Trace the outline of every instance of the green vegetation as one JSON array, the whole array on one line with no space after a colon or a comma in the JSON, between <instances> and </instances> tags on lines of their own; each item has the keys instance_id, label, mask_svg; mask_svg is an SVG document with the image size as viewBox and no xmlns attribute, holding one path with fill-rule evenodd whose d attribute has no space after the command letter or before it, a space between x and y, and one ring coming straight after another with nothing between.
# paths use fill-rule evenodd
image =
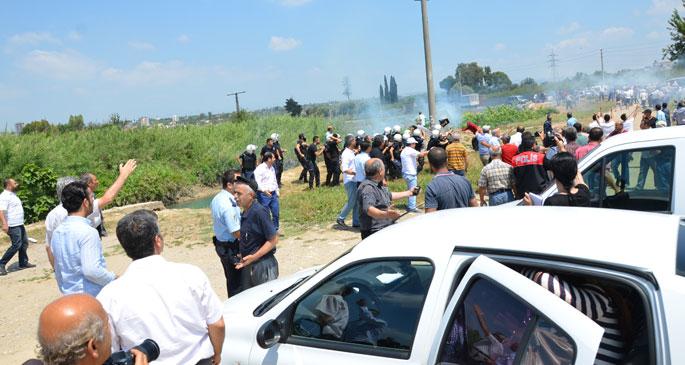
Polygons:
<instances>
[{"instance_id":1,"label":"green vegetation","mask_svg":"<svg viewBox=\"0 0 685 365\"><path fill-rule=\"evenodd\" d=\"M463 121L471 121L479 125L489 125L492 127L500 126L505 124L518 123L525 121L536 119L541 119L540 122L541 125L547 113L559 113L556 109L551 108L535 109L522 109L509 105L500 105L493 107L487 107L484 111L476 113L470 112L465 112L463 115Z\"/></svg>"}]
</instances>

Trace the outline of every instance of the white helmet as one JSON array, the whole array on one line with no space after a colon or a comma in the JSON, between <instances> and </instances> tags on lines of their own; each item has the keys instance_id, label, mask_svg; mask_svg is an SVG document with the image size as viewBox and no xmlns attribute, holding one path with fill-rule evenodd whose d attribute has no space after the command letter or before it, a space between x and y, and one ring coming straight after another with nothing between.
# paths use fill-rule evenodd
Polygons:
<instances>
[{"instance_id":1,"label":"white helmet","mask_svg":"<svg viewBox=\"0 0 685 365\"><path fill-rule=\"evenodd\" d=\"M383 141L386 142L388 141L388 139L387 135L383 135Z\"/></svg>"},{"instance_id":2,"label":"white helmet","mask_svg":"<svg viewBox=\"0 0 685 365\"><path fill-rule=\"evenodd\" d=\"M434 137L438 137L440 135L440 131L437 129L433 129L432 132L432 136Z\"/></svg>"},{"instance_id":3,"label":"white helmet","mask_svg":"<svg viewBox=\"0 0 685 365\"><path fill-rule=\"evenodd\" d=\"M394 125L393 127L393 131L397 133L401 132L401 126L399 125Z\"/></svg>"},{"instance_id":4,"label":"white helmet","mask_svg":"<svg viewBox=\"0 0 685 365\"><path fill-rule=\"evenodd\" d=\"M413 133L413 136L416 137L420 137L421 135L421 131L419 129L415 129Z\"/></svg>"},{"instance_id":5,"label":"white helmet","mask_svg":"<svg viewBox=\"0 0 685 365\"><path fill-rule=\"evenodd\" d=\"M411 136L409 132L408 131L404 133L402 137L405 140L409 139Z\"/></svg>"},{"instance_id":6,"label":"white helmet","mask_svg":"<svg viewBox=\"0 0 685 365\"><path fill-rule=\"evenodd\" d=\"M385 127L384 130L384 134L391 134L389 133L393 130L389 127Z\"/></svg>"},{"instance_id":7,"label":"white helmet","mask_svg":"<svg viewBox=\"0 0 685 365\"><path fill-rule=\"evenodd\" d=\"M248 144L246 147L246 151L249 153L254 153L256 150L256 146L253 144Z\"/></svg>"},{"instance_id":8,"label":"white helmet","mask_svg":"<svg viewBox=\"0 0 685 365\"><path fill-rule=\"evenodd\" d=\"M437 123L434 127L434 129L439 130L443 129L442 128L442 125L438 124Z\"/></svg>"},{"instance_id":9,"label":"white helmet","mask_svg":"<svg viewBox=\"0 0 685 365\"><path fill-rule=\"evenodd\" d=\"M404 134L410 134L410 133L409 129L405 129L403 133Z\"/></svg>"},{"instance_id":10,"label":"white helmet","mask_svg":"<svg viewBox=\"0 0 685 365\"><path fill-rule=\"evenodd\" d=\"M271 137L271 139L275 142L277 142L280 136L276 133L272 133L270 137Z\"/></svg>"},{"instance_id":11,"label":"white helmet","mask_svg":"<svg viewBox=\"0 0 685 365\"><path fill-rule=\"evenodd\" d=\"M397 142L402 142L402 136L398 133L393 136L394 141Z\"/></svg>"},{"instance_id":12,"label":"white helmet","mask_svg":"<svg viewBox=\"0 0 685 365\"><path fill-rule=\"evenodd\" d=\"M360 130L357 131L357 136L359 137L363 137L365 135L365 131L360 129Z\"/></svg>"}]
</instances>

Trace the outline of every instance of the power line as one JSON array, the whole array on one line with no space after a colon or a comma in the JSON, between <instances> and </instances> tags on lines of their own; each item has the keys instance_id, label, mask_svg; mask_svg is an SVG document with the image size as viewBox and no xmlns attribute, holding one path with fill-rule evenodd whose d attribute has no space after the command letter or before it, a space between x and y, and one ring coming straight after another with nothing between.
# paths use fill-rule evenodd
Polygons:
<instances>
[{"instance_id":1,"label":"power line","mask_svg":"<svg viewBox=\"0 0 685 365\"><path fill-rule=\"evenodd\" d=\"M549 61L552 73L552 77L554 82L556 82L557 78L557 69L556 71L557 63L557 55L556 55L553 50L552 53L549 55L550 59Z\"/></svg>"},{"instance_id":2,"label":"power line","mask_svg":"<svg viewBox=\"0 0 685 365\"><path fill-rule=\"evenodd\" d=\"M228 93L227 96L235 96L236 112L236 114L239 114L240 110L238 95L243 93L247 93L245 91L242 91L238 92Z\"/></svg>"}]
</instances>

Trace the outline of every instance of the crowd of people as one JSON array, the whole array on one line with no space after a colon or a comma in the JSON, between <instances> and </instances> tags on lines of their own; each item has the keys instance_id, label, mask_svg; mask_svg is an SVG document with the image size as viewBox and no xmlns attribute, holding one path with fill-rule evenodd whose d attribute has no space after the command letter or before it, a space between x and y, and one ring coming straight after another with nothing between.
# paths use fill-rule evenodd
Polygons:
<instances>
[{"instance_id":1,"label":"crowd of people","mask_svg":"<svg viewBox=\"0 0 685 365\"><path fill-rule=\"evenodd\" d=\"M341 137L329 126L322 142L320 136L313 136L309 144L304 133L300 135L293 149L302 168L298 179L312 189L321 186L317 159L322 155L327 170L324 185L334 187L342 182L347 198L336 220L337 225L347 227L345 221L351 212L353 229L358 229L363 239L394 223L404 215L420 213L416 200L421 191L417 177L427 162L433 177L425 187L424 211L430 213L438 210L504 204L520 198L526 205L590 206L590 191L578 169L577 162L606 139L632 130L664 127L685 123L685 106L680 103L672 114L664 104L644 110L639 124L634 121L640 107L615 119L612 114L595 115L585 128L569 111L563 127L553 126L551 114L542 124L542 131L533 133L520 126L510 135L489 126L467 122L464 128L447 130L448 119L427 127L421 115L404 132L399 125L385 128L381 134L369 135L362 130ZM55 273L57 287L64 296L47 306L40 318L39 339L43 362L47 364L73 363L85 357L100 365L114 351L129 350L148 338L154 338L164 350L157 359L158 363L210 364L219 362L225 332L220 302L203 271L195 266L167 261L163 258L164 240L155 212L140 209L123 217L116 226L117 239L132 262L121 277L106 268L101 239L106 234L101 210L112 202L138 165L134 159L119 166L119 176L101 197L94 197L99 181L93 173L58 179L56 190L60 202L48 215L46 221L46 252ZM279 200L285 151L280 146L279 135L274 133L266 141L257 157L255 145L249 145L239 157L240 169L227 170L221 176L221 189L211 203L215 250L223 268L229 297L278 277L279 269L275 254L279 236ZM9 177L0 196L0 224L11 240L11 246L0 259L0 275L7 275L6 265L19 252L18 269L35 267L27 257L28 238L25 231L22 202L16 195L18 183ZM481 167L469 162L469 151L462 141L469 134ZM556 184L558 193L540 202L537 195L552 183ZM387 181L402 178L407 187L404 191L390 192ZM468 169L480 169L476 192L466 177ZM148 362L145 353L133 350L137 365ZM405 213L398 210L392 202L405 199Z\"/></svg>"}]
</instances>

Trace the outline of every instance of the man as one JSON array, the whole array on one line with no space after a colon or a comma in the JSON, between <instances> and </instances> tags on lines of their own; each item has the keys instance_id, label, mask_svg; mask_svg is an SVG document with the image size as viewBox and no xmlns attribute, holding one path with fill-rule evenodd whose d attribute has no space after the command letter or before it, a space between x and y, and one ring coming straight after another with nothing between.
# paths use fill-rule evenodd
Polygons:
<instances>
[{"instance_id":1,"label":"man","mask_svg":"<svg viewBox=\"0 0 685 365\"><path fill-rule=\"evenodd\" d=\"M266 139L266 143L262 148L260 152L260 157L263 161L264 156L267 152L272 154L274 157L274 173L276 176L277 172L275 162L278 153L276 149L275 144L274 138L273 137L277 134L273 133L270 137Z\"/></svg>"},{"instance_id":2,"label":"man","mask_svg":"<svg viewBox=\"0 0 685 365\"><path fill-rule=\"evenodd\" d=\"M364 167L366 162L370 159L369 153L371 152L371 144L366 141L362 141L359 145L359 153L355 156L354 161L354 169L355 173L354 178L358 185L366 179Z\"/></svg>"},{"instance_id":3,"label":"man","mask_svg":"<svg viewBox=\"0 0 685 365\"><path fill-rule=\"evenodd\" d=\"M522 126L517 126L516 131L515 133L511 135L510 139L510 143L514 145L518 148L521 142L521 137L523 132L524 134L525 130L526 129Z\"/></svg>"},{"instance_id":4,"label":"man","mask_svg":"<svg viewBox=\"0 0 685 365\"><path fill-rule=\"evenodd\" d=\"M240 164L241 168L241 176L242 176L248 179L254 179L254 171L256 167L257 158L255 154L256 146L252 144L246 146L245 151L237 158Z\"/></svg>"},{"instance_id":5,"label":"man","mask_svg":"<svg viewBox=\"0 0 685 365\"><path fill-rule=\"evenodd\" d=\"M102 197L95 199L94 200L93 212L87 217L90 221L92 226L97 229L100 237L106 236L106 231L103 222L102 210L114 200L128 178L138 165L135 159L130 159L124 164L119 164L119 175L115 181L105 192ZM91 173L86 173L81 176L81 180L86 183L91 192L94 194L99 185L99 181L95 175Z\"/></svg>"},{"instance_id":6,"label":"man","mask_svg":"<svg viewBox=\"0 0 685 365\"><path fill-rule=\"evenodd\" d=\"M563 136L566 141L565 150L574 156L575 156L575 153L580 146L577 142L577 130L573 127L569 127L563 130Z\"/></svg>"},{"instance_id":7,"label":"man","mask_svg":"<svg viewBox=\"0 0 685 365\"><path fill-rule=\"evenodd\" d=\"M656 104L655 106L656 112L656 118L657 122L662 121L667 124L666 120L666 116L664 112L662 111L662 107L660 104Z\"/></svg>"},{"instance_id":8,"label":"man","mask_svg":"<svg viewBox=\"0 0 685 365\"><path fill-rule=\"evenodd\" d=\"M383 155L384 140L382 135L377 135L375 136L374 136L371 143L372 143L372 148L370 153L369 154L370 158L377 158L382 159Z\"/></svg>"},{"instance_id":9,"label":"man","mask_svg":"<svg viewBox=\"0 0 685 365\"><path fill-rule=\"evenodd\" d=\"M607 138L613 131L615 127L615 122L611 121L611 116L608 114L604 114L603 119L600 123L600 128L602 129L604 138Z\"/></svg>"},{"instance_id":10,"label":"man","mask_svg":"<svg viewBox=\"0 0 685 365\"><path fill-rule=\"evenodd\" d=\"M668 103L664 102L661 106L662 106L662 112L664 113L665 119L667 126L671 126L671 114L669 109L668 108Z\"/></svg>"},{"instance_id":11,"label":"man","mask_svg":"<svg viewBox=\"0 0 685 365\"><path fill-rule=\"evenodd\" d=\"M19 185L13 178L8 178L4 180L4 189L0 196L0 219L2 222L2 230L10 237L10 246L0 260L0 276L7 275L6 266L16 253L19 252L19 269L31 268L36 266L30 262L27 254L28 244L28 237L24 225L24 212L22 202L16 194Z\"/></svg>"},{"instance_id":12,"label":"man","mask_svg":"<svg viewBox=\"0 0 685 365\"><path fill-rule=\"evenodd\" d=\"M476 134L476 138L478 142L478 149L479 157L484 167L488 163L490 158L489 153L491 147L492 147L490 143L492 139L492 137L489 132L490 132L490 126L484 125L481 130Z\"/></svg>"},{"instance_id":13,"label":"man","mask_svg":"<svg viewBox=\"0 0 685 365\"><path fill-rule=\"evenodd\" d=\"M255 178L258 189L257 194L257 198L259 203L271 212L271 216L274 228L278 231L279 227L279 217L280 213L279 198L279 187L277 181L274 167L275 157L271 152L265 152L262 157L262 162L255 170Z\"/></svg>"},{"instance_id":14,"label":"man","mask_svg":"<svg viewBox=\"0 0 685 365\"><path fill-rule=\"evenodd\" d=\"M298 182L307 182L307 176L308 168L305 154L308 146L306 142L306 138L304 134L300 133L294 149L295 154L299 162L302 167L302 170L299 176Z\"/></svg>"},{"instance_id":15,"label":"man","mask_svg":"<svg viewBox=\"0 0 685 365\"><path fill-rule=\"evenodd\" d=\"M340 167L339 163L340 157L340 151L338 145L339 139L337 134L333 134L327 141L324 147L324 155L326 162L326 167L327 171L325 185L328 186L338 186L340 182Z\"/></svg>"},{"instance_id":16,"label":"man","mask_svg":"<svg viewBox=\"0 0 685 365\"><path fill-rule=\"evenodd\" d=\"M417 172L418 158L424 157L428 154L428 150L420 152L416 150L417 141L411 136L407 141L407 145L403 150L401 154L402 174L407 186L408 191L412 190L416 187L418 182L417 177ZM408 195L407 211L410 212L417 213L418 211L416 207L416 195Z\"/></svg>"},{"instance_id":17,"label":"man","mask_svg":"<svg viewBox=\"0 0 685 365\"><path fill-rule=\"evenodd\" d=\"M673 113L671 120L671 124L675 126L684 125L685 125L685 105L683 102L679 102L678 101L676 110Z\"/></svg>"},{"instance_id":18,"label":"man","mask_svg":"<svg viewBox=\"0 0 685 365\"><path fill-rule=\"evenodd\" d=\"M612 137L619 134L625 133L628 131L624 129L623 122L620 120L619 120L615 122L615 127L614 129L606 138Z\"/></svg>"},{"instance_id":19,"label":"man","mask_svg":"<svg viewBox=\"0 0 685 365\"><path fill-rule=\"evenodd\" d=\"M259 204L255 204L255 194L254 189L257 187L253 183L243 179L238 179L235 189L236 200L243 211L241 218L241 231L240 250L241 260L235 267L241 271L241 281L242 291L278 278L278 263L274 255L278 241L277 229L272 225L265 208Z\"/></svg>"},{"instance_id":20,"label":"man","mask_svg":"<svg viewBox=\"0 0 685 365\"><path fill-rule=\"evenodd\" d=\"M51 267L54 269L54 258L50 248L50 244L54 230L68 217L68 213L61 203L62 196L62 192L65 186L79 179L75 177L68 176L64 177L58 178L56 184L56 195L60 203L48 213L45 220L46 236L46 250Z\"/></svg>"},{"instance_id":21,"label":"man","mask_svg":"<svg viewBox=\"0 0 685 365\"><path fill-rule=\"evenodd\" d=\"M38 340L40 347L39 352L43 362L33 362L48 365L61 365L65 364L84 365L103 365L112 354L110 326L107 314L100 303L92 296L84 294L73 294L61 297L47 305L40 314L38 328ZM137 349L131 349L136 365L148 365L147 356Z\"/></svg>"},{"instance_id":22,"label":"man","mask_svg":"<svg viewBox=\"0 0 685 365\"><path fill-rule=\"evenodd\" d=\"M341 157L341 168L343 175L343 183L347 198L347 200L336 221L338 225L345 227L345 220L350 211L352 211L352 227L359 227L359 212L357 208L356 192L358 183L355 180L355 168L354 164L355 156L354 151L356 147L356 141L354 137L350 135L345 138L345 148Z\"/></svg>"},{"instance_id":23,"label":"man","mask_svg":"<svg viewBox=\"0 0 685 365\"><path fill-rule=\"evenodd\" d=\"M220 363L225 330L222 313L223 305L213 290L207 277L198 267L183 263L169 262L161 255L164 249L164 240L160 232L156 214L148 210L137 210L123 217L117 224L116 235L127 256L132 259L124 274L101 291L97 298L107 313L111 324L112 346L113 351L129 349L150 338L158 343L161 352L154 364L195 364L208 365Z\"/></svg>"},{"instance_id":24,"label":"man","mask_svg":"<svg viewBox=\"0 0 685 365\"><path fill-rule=\"evenodd\" d=\"M423 112L419 112L418 115L418 117L416 119L416 125L420 125L421 127L425 127L425 116L421 113Z\"/></svg>"},{"instance_id":25,"label":"man","mask_svg":"<svg viewBox=\"0 0 685 365\"><path fill-rule=\"evenodd\" d=\"M240 210L233 195L234 191L234 184L237 176L237 171L233 170L226 170L221 177L222 189L212 200L210 206L212 215L214 236L212 238L216 253L219 257L223 267L226 283L228 298L240 292L240 272L234 268L237 263L237 256L239 252L238 241L240 237Z\"/></svg>"},{"instance_id":26,"label":"man","mask_svg":"<svg viewBox=\"0 0 685 365\"><path fill-rule=\"evenodd\" d=\"M333 137L334 133L334 128L332 125L328 125L327 128L327 130L325 134L325 140L328 141Z\"/></svg>"},{"instance_id":27,"label":"man","mask_svg":"<svg viewBox=\"0 0 685 365\"><path fill-rule=\"evenodd\" d=\"M574 129L576 129L577 135L576 142L577 142L579 146L583 146L587 144L588 142L588 134L583 131L583 129L582 124L578 122L578 123L574 124Z\"/></svg>"},{"instance_id":28,"label":"man","mask_svg":"<svg viewBox=\"0 0 685 365\"><path fill-rule=\"evenodd\" d=\"M623 130L627 132L629 132L633 131L634 119L632 113L630 118L624 113L622 113L620 117L623 126ZM637 112L637 110L634 111ZM674 115L675 117L675 112Z\"/></svg>"},{"instance_id":29,"label":"man","mask_svg":"<svg viewBox=\"0 0 685 365\"><path fill-rule=\"evenodd\" d=\"M313 189L314 182L316 179L316 187L320 187L320 172L317 163L317 157L321 155L324 152L323 149L319 149L320 139L318 136L314 136L312 142L307 149L306 157L307 157L309 177L309 190Z\"/></svg>"},{"instance_id":30,"label":"man","mask_svg":"<svg viewBox=\"0 0 685 365\"><path fill-rule=\"evenodd\" d=\"M281 179L283 171L283 167L284 153L280 145L279 139L280 137L278 133L274 133L270 136L273 140L273 144L275 160L274 165L275 172L278 185L279 189L282 186Z\"/></svg>"},{"instance_id":31,"label":"man","mask_svg":"<svg viewBox=\"0 0 685 365\"><path fill-rule=\"evenodd\" d=\"M361 238L364 239L374 233L394 223L401 215L398 211L392 208L391 201L417 195L420 189L416 188L398 193L390 192L384 184L385 177L384 165L380 159L369 159L364 165L366 179L359 186L357 192L357 199L359 203L360 213L360 228Z\"/></svg>"},{"instance_id":32,"label":"man","mask_svg":"<svg viewBox=\"0 0 685 365\"><path fill-rule=\"evenodd\" d=\"M553 132L552 124L552 120L551 113L547 113L545 122L543 124L543 131L545 135L549 135L548 134Z\"/></svg>"},{"instance_id":33,"label":"man","mask_svg":"<svg viewBox=\"0 0 685 365\"><path fill-rule=\"evenodd\" d=\"M511 166L513 162L512 163L513 158L518 152L518 147L511 143L510 137L505 135L501 138L502 144L500 151L501 151L501 158L503 162Z\"/></svg>"},{"instance_id":34,"label":"man","mask_svg":"<svg viewBox=\"0 0 685 365\"><path fill-rule=\"evenodd\" d=\"M541 193L549 183L549 178L545 166L545 157L544 153L535 151L536 143L535 136L529 132L525 132L522 136L522 141L519 150L521 152L512 159L515 182L514 190L516 199L522 199L526 192L531 192L537 194Z\"/></svg>"},{"instance_id":35,"label":"man","mask_svg":"<svg viewBox=\"0 0 685 365\"><path fill-rule=\"evenodd\" d=\"M428 158L431 169L435 176L426 186L425 199L425 211L428 213L438 210L466 207L470 206L475 207L477 204L473 190L469 181L462 175L452 173L447 169L448 161L447 152L442 149L437 148L429 150Z\"/></svg>"},{"instance_id":36,"label":"man","mask_svg":"<svg viewBox=\"0 0 685 365\"><path fill-rule=\"evenodd\" d=\"M461 138L459 134L455 132L451 134L452 142L445 148L447 159L447 167L450 172L463 176L464 176L468 168L468 161L466 148L464 146L461 142Z\"/></svg>"},{"instance_id":37,"label":"man","mask_svg":"<svg viewBox=\"0 0 685 365\"><path fill-rule=\"evenodd\" d=\"M502 161L501 157L502 151L495 149L490 151L492 161L482 169L478 182L480 201L481 206L486 205L485 198L487 192L490 206L495 206L507 203L514 200L513 188L515 187L515 180L512 166Z\"/></svg>"},{"instance_id":38,"label":"man","mask_svg":"<svg viewBox=\"0 0 685 365\"><path fill-rule=\"evenodd\" d=\"M652 112L651 109L647 109L643 111L643 117L640 124L640 129L645 129L656 128L657 119L656 118L652 116Z\"/></svg>"},{"instance_id":39,"label":"man","mask_svg":"<svg viewBox=\"0 0 685 365\"><path fill-rule=\"evenodd\" d=\"M577 122L576 118L574 118L571 112L568 112L567 115L567 127L573 127L573 125Z\"/></svg>"},{"instance_id":40,"label":"man","mask_svg":"<svg viewBox=\"0 0 685 365\"><path fill-rule=\"evenodd\" d=\"M65 186L62 192L62 203L69 215L57 228L53 233L50 245L54 258L55 279L62 294L85 293L96 296L104 286L114 280L116 275L107 269L102 246L97 230L91 226L87 218L93 211L94 202L92 193L83 181L76 181Z\"/></svg>"},{"instance_id":41,"label":"man","mask_svg":"<svg viewBox=\"0 0 685 365\"><path fill-rule=\"evenodd\" d=\"M603 133L602 128L596 127L591 129L588 136L589 140L588 144L580 147L576 149L575 154L576 159L579 160L586 156L586 155L600 144L602 140Z\"/></svg>"}]
</instances>

